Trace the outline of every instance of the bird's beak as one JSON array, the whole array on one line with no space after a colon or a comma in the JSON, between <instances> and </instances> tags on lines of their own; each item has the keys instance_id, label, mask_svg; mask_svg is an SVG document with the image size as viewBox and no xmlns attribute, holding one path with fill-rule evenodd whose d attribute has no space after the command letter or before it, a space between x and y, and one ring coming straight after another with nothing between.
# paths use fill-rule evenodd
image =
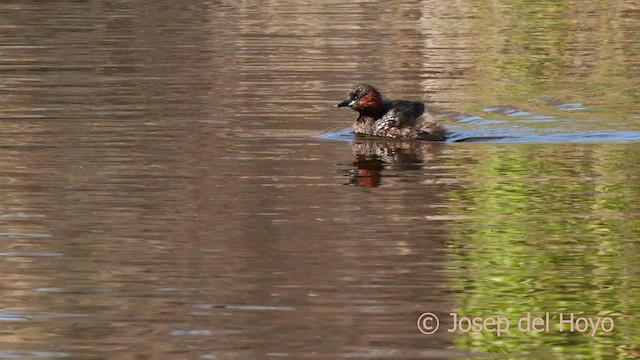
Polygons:
<instances>
[{"instance_id":1,"label":"bird's beak","mask_svg":"<svg viewBox=\"0 0 640 360\"><path fill-rule=\"evenodd\" d=\"M345 100L336 105L336 107L350 107L354 104L355 100L348 99L346 100Z\"/></svg>"}]
</instances>

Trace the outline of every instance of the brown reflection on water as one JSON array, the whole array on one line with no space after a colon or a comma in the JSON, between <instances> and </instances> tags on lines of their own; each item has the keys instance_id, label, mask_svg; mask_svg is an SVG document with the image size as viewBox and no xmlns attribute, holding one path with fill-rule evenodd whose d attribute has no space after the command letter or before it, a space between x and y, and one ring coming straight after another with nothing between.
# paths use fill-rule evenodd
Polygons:
<instances>
[{"instance_id":1,"label":"brown reflection on water","mask_svg":"<svg viewBox=\"0 0 640 360\"><path fill-rule=\"evenodd\" d=\"M377 187L381 185L382 174L385 169L393 171L398 170L402 171L419 170L423 168L428 168L445 146L439 143L419 142L405 142L389 140L371 139L362 139L356 138L352 144L352 151L355 155L355 160L353 164L355 168L349 172L350 184L365 187ZM386 181L392 186L396 182L393 175L386 174Z\"/></svg>"}]
</instances>

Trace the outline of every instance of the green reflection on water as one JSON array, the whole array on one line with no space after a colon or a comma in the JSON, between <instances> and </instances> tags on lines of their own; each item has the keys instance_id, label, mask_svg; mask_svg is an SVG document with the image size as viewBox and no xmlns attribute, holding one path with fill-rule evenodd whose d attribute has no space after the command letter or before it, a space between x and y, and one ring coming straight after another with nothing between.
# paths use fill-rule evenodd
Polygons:
<instances>
[{"instance_id":1,"label":"green reflection on water","mask_svg":"<svg viewBox=\"0 0 640 360\"><path fill-rule=\"evenodd\" d=\"M591 105L615 105L616 111L631 113L637 109L640 68L637 61L640 51L640 20L633 5L624 1L522 1L473 1L473 12L477 17L473 26L481 35L476 40L480 47L487 49L484 54L473 59L479 70L476 74L475 86L470 89L476 100L489 104L525 103L532 98L551 96L570 102L579 102Z\"/></svg>"},{"instance_id":2,"label":"green reflection on water","mask_svg":"<svg viewBox=\"0 0 640 360\"><path fill-rule=\"evenodd\" d=\"M639 302L640 295L639 214L640 185L636 182L640 171L640 143L624 144L587 144L484 146L477 148L477 162L466 165L458 177L466 180L465 187L450 192L451 214L466 219L452 226L453 239L449 245L453 273L461 274L452 287L459 296L453 311L465 316L503 316L510 319L512 327L508 333L498 338L495 334L484 332L461 334L456 338L456 347L481 353L589 355L593 358L627 358L637 354L640 335ZM595 318L609 316L615 320L615 329L609 334L598 333L594 338L587 334L559 332L558 313ZM552 318L550 332L522 333L515 326L515 321L530 312L536 317L550 311Z\"/></svg>"}]
</instances>

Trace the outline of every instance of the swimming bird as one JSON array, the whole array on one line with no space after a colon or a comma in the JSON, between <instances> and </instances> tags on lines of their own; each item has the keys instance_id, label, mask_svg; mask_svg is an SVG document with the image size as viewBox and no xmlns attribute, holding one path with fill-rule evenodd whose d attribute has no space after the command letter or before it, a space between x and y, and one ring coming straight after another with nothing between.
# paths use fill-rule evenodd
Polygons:
<instances>
[{"instance_id":1,"label":"swimming bird","mask_svg":"<svg viewBox=\"0 0 640 360\"><path fill-rule=\"evenodd\" d=\"M436 121L434 117L425 111L423 102L402 100L383 100L382 96L376 88L368 84L362 83L356 85L349 91L347 99L339 103L335 107L349 107L358 112L359 116L352 126L352 130L355 134L382 137L403 140L445 141L447 134L446 130Z\"/></svg>"}]
</instances>

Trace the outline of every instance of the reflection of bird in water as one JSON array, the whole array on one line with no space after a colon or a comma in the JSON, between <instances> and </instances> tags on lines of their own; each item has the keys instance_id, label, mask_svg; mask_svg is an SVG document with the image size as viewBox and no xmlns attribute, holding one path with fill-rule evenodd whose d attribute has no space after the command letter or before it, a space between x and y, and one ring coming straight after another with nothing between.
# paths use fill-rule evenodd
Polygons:
<instances>
[{"instance_id":1,"label":"reflection of bird in water","mask_svg":"<svg viewBox=\"0 0 640 360\"><path fill-rule=\"evenodd\" d=\"M349 184L365 187L376 187L381 184L382 170L414 170L423 168L425 160L435 158L442 147L442 143L414 142L410 142L385 139L368 139L358 138L352 144L352 150L356 157L353 165L355 169L351 170L349 174Z\"/></svg>"},{"instance_id":2,"label":"reflection of bird in water","mask_svg":"<svg viewBox=\"0 0 640 360\"><path fill-rule=\"evenodd\" d=\"M358 112L359 116L351 127L353 132L360 135L375 136L395 139L410 140L444 141L447 134L444 128L437 122L433 116L426 112L424 104L417 101L395 100L396 101L383 100L379 91L369 84L357 84L349 93L347 99L336 105L336 107L349 107Z\"/></svg>"},{"instance_id":3,"label":"reflection of bird in water","mask_svg":"<svg viewBox=\"0 0 640 360\"><path fill-rule=\"evenodd\" d=\"M356 154L356 159L353 164L357 168L349 171L349 184L364 187L377 187L380 185L381 173L384 167L384 162L375 156L361 155Z\"/></svg>"}]
</instances>

